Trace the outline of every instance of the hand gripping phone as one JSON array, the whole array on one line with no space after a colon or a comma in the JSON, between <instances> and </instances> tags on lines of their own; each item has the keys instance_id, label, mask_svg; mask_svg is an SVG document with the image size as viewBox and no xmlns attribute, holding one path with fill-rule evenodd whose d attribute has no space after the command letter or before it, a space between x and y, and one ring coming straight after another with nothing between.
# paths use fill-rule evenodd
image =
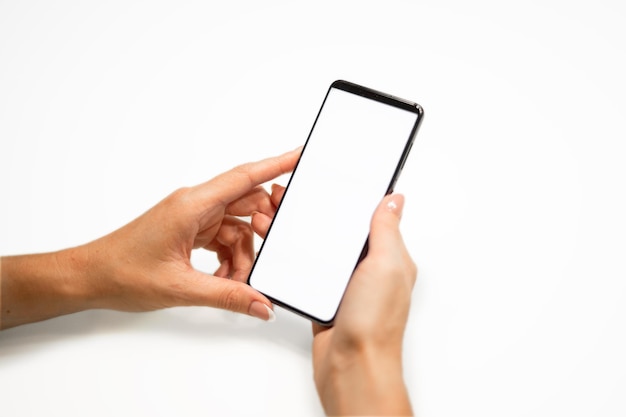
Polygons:
<instances>
[{"instance_id":1,"label":"hand gripping phone","mask_svg":"<svg viewBox=\"0 0 626 417\"><path fill-rule=\"evenodd\" d=\"M331 325L351 276L359 262L366 254L370 223L373 213L383 196L392 192L412 145L423 116L423 110L418 104L345 81L338 80L332 83L327 93L261 248L248 279L250 285L267 296L272 302L322 325Z\"/></svg>"}]
</instances>

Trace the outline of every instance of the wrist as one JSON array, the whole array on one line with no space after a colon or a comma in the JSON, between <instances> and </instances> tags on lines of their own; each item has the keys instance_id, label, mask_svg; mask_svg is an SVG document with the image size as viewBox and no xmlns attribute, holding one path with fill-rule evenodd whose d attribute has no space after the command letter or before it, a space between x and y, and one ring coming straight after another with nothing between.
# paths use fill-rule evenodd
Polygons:
<instances>
[{"instance_id":1,"label":"wrist","mask_svg":"<svg viewBox=\"0 0 626 417\"><path fill-rule=\"evenodd\" d=\"M64 301L73 312L86 310L91 308L95 308L96 294L94 279L97 277L94 270L93 263L89 257L89 252L87 247L84 245L52 253L56 257L55 261L58 266L57 277L62 283L59 288L58 298Z\"/></svg>"},{"instance_id":2,"label":"wrist","mask_svg":"<svg viewBox=\"0 0 626 417\"><path fill-rule=\"evenodd\" d=\"M89 282L86 278L88 273L83 251L79 247L58 252L30 255L2 257L2 298L1 323L3 329L76 312L89 308L90 292Z\"/></svg>"},{"instance_id":3,"label":"wrist","mask_svg":"<svg viewBox=\"0 0 626 417\"><path fill-rule=\"evenodd\" d=\"M332 415L412 415L411 408L403 377L401 353L364 348L356 352L330 354L327 367L321 376L315 375L321 400L327 414Z\"/></svg>"}]
</instances>

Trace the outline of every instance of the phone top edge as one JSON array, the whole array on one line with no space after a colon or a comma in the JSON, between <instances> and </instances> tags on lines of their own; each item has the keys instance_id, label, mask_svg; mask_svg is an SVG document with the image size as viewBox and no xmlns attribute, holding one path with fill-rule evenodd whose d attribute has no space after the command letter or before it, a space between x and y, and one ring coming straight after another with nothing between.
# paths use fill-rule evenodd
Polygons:
<instances>
[{"instance_id":1,"label":"phone top edge","mask_svg":"<svg viewBox=\"0 0 626 417\"><path fill-rule=\"evenodd\" d=\"M335 88L365 97L387 103L388 104L396 106L415 113L421 117L423 114L423 110L422 106L415 102L386 93L348 81L339 79L334 81L331 85L330 89Z\"/></svg>"}]
</instances>

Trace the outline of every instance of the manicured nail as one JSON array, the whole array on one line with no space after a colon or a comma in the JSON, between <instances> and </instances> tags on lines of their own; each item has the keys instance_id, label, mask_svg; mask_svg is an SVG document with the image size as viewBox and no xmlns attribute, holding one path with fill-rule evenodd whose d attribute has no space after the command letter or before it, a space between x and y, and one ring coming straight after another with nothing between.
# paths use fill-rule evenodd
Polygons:
<instances>
[{"instance_id":1,"label":"manicured nail","mask_svg":"<svg viewBox=\"0 0 626 417\"><path fill-rule=\"evenodd\" d=\"M275 321L276 317L272 309L266 305L259 301L255 301L251 303L248 313L252 316L268 322L272 322Z\"/></svg>"},{"instance_id":2,"label":"manicured nail","mask_svg":"<svg viewBox=\"0 0 626 417\"><path fill-rule=\"evenodd\" d=\"M273 322L276 320L276 316L272 309L267 306L264 303L263 305L267 311L268 317L267 321L269 322Z\"/></svg>"},{"instance_id":3,"label":"manicured nail","mask_svg":"<svg viewBox=\"0 0 626 417\"><path fill-rule=\"evenodd\" d=\"M387 209L401 217L404 205L404 196L401 194L396 194L392 195L387 203Z\"/></svg>"}]
</instances>

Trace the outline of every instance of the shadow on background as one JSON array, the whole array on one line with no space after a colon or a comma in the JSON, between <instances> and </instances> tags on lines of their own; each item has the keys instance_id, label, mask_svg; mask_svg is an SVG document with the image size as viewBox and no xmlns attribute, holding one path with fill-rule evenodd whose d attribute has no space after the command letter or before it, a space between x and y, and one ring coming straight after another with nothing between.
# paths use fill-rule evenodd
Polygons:
<instances>
[{"instance_id":1,"label":"shadow on background","mask_svg":"<svg viewBox=\"0 0 626 417\"><path fill-rule=\"evenodd\" d=\"M95 310L72 314L40 322L0 331L0 363L15 357L30 354L58 343L65 343L73 338L77 340L95 335L132 333L136 335L161 333L169 338L178 336L184 339L223 341L228 339L249 340L251 344L262 341L275 344L277 348L286 348L302 356L310 357L312 338L310 322L276 307L277 320L272 323L266 323L254 318L230 312L203 307L179 307L159 311L144 313L129 313L106 310Z\"/></svg>"}]
</instances>

